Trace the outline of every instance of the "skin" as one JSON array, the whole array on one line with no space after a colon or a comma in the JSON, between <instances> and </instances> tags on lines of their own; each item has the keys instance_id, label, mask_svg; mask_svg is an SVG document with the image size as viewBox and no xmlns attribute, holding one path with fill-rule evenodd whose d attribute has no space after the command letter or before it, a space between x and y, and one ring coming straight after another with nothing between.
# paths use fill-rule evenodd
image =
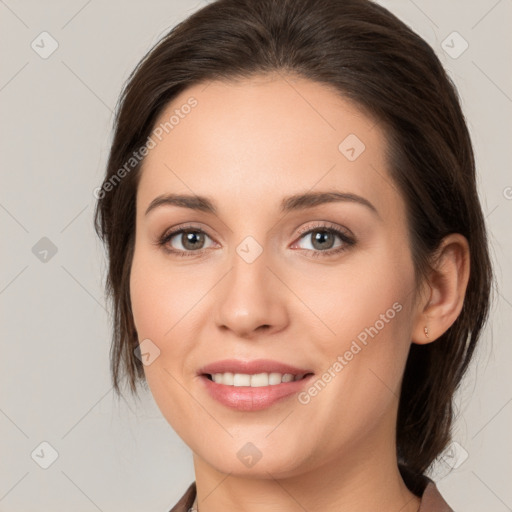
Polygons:
<instances>
[{"instance_id":1,"label":"skin","mask_svg":"<svg viewBox=\"0 0 512 512\"><path fill-rule=\"evenodd\" d=\"M192 95L199 103L146 156L137 194L136 237L130 284L134 319L140 342L148 338L160 349L160 356L144 368L148 385L164 417L193 452L199 511L243 510L248 511L363 511L416 512L421 501L406 488L397 468L395 438L396 420L400 383L411 343L433 343L454 322L460 312L469 274L468 244L464 236L453 234L444 239L437 268L420 290L415 288L404 201L389 177L384 131L376 122L327 86L288 75L263 75L237 82L211 82L190 87L169 104L155 125L165 120ZM224 358L273 359L313 370L319 379L366 327L373 326L397 302L403 307L308 404L300 404L295 395L262 411L240 412L218 403L206 392L196 372L201 366ZM304 192L334 190L358 194L373 203L379 214L356 202L333 202L282 215L278 207L283 197ZM168 229L192 222L207 234L190 258L171 254L155 243ZM170 192L208 196L217 204L217 215L171 205L159 207L144 215L153 198ZM340 253L325 257L321 252L345 244L337 236L322 249L306 231L322 223L351 232L358 241ZM365 150L352 162L337 147L351 133L365 143ZM248 235L253 237L264 251L249 264L235 250ZM250 468L242 464L236 453L250 441L261 453L261 459ZM186 240L179 233L166 246L184 251Z\"/></svg>"}]
</instances>

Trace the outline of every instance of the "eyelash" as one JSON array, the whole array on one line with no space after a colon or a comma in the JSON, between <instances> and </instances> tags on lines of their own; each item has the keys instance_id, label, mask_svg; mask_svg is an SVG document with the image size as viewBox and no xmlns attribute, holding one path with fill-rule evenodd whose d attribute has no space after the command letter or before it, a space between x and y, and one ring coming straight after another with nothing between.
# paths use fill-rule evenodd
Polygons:
<instances>
[{"instance_id":1,"label":"eyelash","mask_svg":"<svg viewBox=\"0 0 512 512\"><path fill-rule=\"evenodd\" d=\"M299 240L314 232L323 232L336 235L342 240L343 244L339 247L323 251L319 250L301 249L312 253L311 257L327 257L339 254L355 245L356 240L350 237L344 232L332 225L320 224L310 228L300 236ZM196 226L189 225L187 226L181 226L169 232L166 232L157 240L156 245L161 247L168 253L182 257L192 257L207 251L207 249L203 249L192 251L184 251L168 248L167 243L175 236L186 232L201 233L211 238L204 230Z\"/></svg>"}]
</instances>

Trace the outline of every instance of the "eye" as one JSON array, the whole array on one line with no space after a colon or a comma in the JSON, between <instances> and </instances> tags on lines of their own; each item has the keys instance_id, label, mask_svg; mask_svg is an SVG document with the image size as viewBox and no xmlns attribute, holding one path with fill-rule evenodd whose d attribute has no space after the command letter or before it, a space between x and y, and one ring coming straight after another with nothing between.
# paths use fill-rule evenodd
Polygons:
<instances>
[{"instance_id":1,"label":"eye","mask_svg":"<svg viewBox=\"0 0 512 512\"><path fill-rule=\"evenodd\" d=\"M156 244L163 247L166 252L174 254L178 256L194 256L201 254L209 248L213 247L215 243L209 245L205 245L207 239L212 240L207 233L199 227L195 226L181 226L165 233L157 240ZM356 240L335 226L322 224L314 226L302 235L299 240L311 240L311 248L298 247L308 252L314 257L325 256L325 257L340 253L354 245ZM341 241L336 246L336 238Z\"/></svg>"},{"instance_id":2,"label":"eye","mask_svg":"<svg viewBox=\"0 0 512 512\"><path fill-rule=\"evenodd\" d=\"M301 248L313 253L311 254L315 257L322 256L328 256L340 253L349 248L355 244L355 240L339 228L329 225L316 225L301 236L300 240L310 240L310 248ZM336 245L336 238L338 238L341 242Z\"/></svg>"},{"instance_id":3,"label":"eye","mask_svg":"<svg viewBox=\"0 0 512 512\"><path fill-rule=\"evenodd\" d=\"M206 249L205 244L206 239L211 239L202 229L192 226L187 226L185 227L180 227L165 233L157 242L158 245L163 246L166 251L181 256L194 256Z\"/></svg>"}]
</instances>

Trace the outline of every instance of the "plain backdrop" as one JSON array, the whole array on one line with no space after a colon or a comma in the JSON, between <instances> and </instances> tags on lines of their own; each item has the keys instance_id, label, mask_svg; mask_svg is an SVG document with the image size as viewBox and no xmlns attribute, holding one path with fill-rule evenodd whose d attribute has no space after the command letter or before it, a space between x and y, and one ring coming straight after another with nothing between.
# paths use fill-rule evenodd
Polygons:
<instances>
[{"instance_id":1,"label":"plain backdrop","mask_svg":"<svg viewBox=\"0 0 512 512\"><path fill-rule=\"evenodd\" d=\"M101 183L111 138L112 114L123 84L138 61L162 35L206 2L186 0L121 1L77 0L0 0L0 113L2 186L0 190L0 222L2 230L2 263L0 267L1 344L0 373L0 511L168 511L194 479L191 452L162 417L150 394L142 394L140 401L114 399L109 372L110 325L104 297L105 255L93 229L94 189ZM512 401L510 332L512 328L511 230L512 206L511 143L512 139L511 0L381 0L382 4L418 32L436 51L459 90L476 152L480 196L488 224L492 255L499 284L490 319L473 364L457 398L457 418L453 444L431 473L446 500L457 512L512 511Z\"/></svg>"}]
</instances>

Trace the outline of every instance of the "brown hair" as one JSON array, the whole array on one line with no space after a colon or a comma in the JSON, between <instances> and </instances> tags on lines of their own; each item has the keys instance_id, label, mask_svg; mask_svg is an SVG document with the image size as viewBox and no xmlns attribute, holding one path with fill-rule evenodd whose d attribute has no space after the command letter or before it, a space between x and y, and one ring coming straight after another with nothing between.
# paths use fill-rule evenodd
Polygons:
<instances>
[{"instance_id":1,"label":"brown hair","mask_svg":"<svg viewBox=\"0 0 512 512\"><path fill-rule=\"evenodd\" d=\"M467 368L488 315L491 286L493 279L484 220L476 188L473 149L456 90L431 47L385 8L366 0L218 0L209 4L176 26L148 52L130 76L120 98L116 114L114 134L107 170L95 211L95 229L108 248L109 265L106 287L113 306L113 339L111 349L111 368L114 387L119 396L121 377L128 376L132 394L144 377L142 362L133 354L138 342L130 304L129 278L134 246L136 196L140 162L112 187L112 179L150 135L157 117L176 95L193 84L210 80L230 80L283 71L332 87L387 128L391 178L406 201L408 215L407 219L417 284L426 276L436 249L445 235L458 232L467 238L470 248L471 272L462 311L452 326L437 341L424 345L412 344L403 377L396 432L398 462L402 471L421 476L450 441L453 416L452 398Z\"/></svg>"}]
</instances>

